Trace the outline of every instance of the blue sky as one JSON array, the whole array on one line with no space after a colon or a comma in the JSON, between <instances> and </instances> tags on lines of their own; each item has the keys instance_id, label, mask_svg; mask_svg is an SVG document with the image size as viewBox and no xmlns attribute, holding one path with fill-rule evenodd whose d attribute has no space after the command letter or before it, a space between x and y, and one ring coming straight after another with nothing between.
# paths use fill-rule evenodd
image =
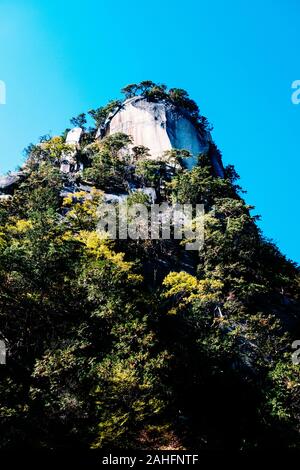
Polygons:
<instances>
[{"instance_id":1,"label":"blue sky","mask_svg":"<svg viewBox=\"0 0 300 470\"><path fill-rule=\"evenodd\" d=\"M298 203L299 187L300 107L291 103L291 83L300 78L299 39L299 27L300 3L295 0L251 0L208 0L124 1L90 0L86 2L75 0L18 0L0 0L0 80L5 81L7 89L7 105L0 105L0 173L13 169L23 161L22 149L45 133L59 133L69 125L69 118L118 97L120 88L127 84L147 79L186 89L214 126L213 137L223 154L224 163L233 163L241 177L241 184L247 191L246 200L256 206L256 212L262 216L261 226L266 236L273 239L287 256L300 262Z\"/></svg>"}]
</instances>

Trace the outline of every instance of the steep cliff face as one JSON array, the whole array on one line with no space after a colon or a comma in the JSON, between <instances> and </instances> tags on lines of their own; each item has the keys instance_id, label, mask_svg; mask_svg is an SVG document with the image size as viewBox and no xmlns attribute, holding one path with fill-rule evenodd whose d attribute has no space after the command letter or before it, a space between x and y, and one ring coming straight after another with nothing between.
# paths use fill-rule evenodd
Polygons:
<instances>
[{"instance_id":1,"label":"steep cliff face","mask_svg":"<svg viewBox=\"0 0 300 470\"><path fill-rule=\"evenodd\" d=\"M97 139L120 132L129 135L133 142L132 146L143 146L149 148L149 158L154 160L162 157L165 151L173 149L188 150L193 157L185 159L186 168L191 169L196 165L200 154L208 153L216 175L222 178L224 177L224 170L220 154L214 145L209 131L196 126L186 110L177 106L166 99L156 102L150 101L143 94L126 100L108 116L103 126L99 128L95 136L91 133L91 140ZM63 151L60 160L60 169L63 174L75 174L85 169L86 161L80 160L80 151L83 147L82 140L88 134L82 127L73 127L66 135L65 143L69 148ZM0 176L0 198L12 194L16 185L24 175L24 168L20 171L6 176ZM43 148L45 143L38 143L37 147Z\"/></svg>"},{"instance_id":2,"label":"steep cliff face","mask_svg":"<svg viewBox=\"0 0 300 470\"><path fill-rule=\"evenodd\" d=\"M187 149L194 157L187 160L187 167L190 169L196 164L198 155L208 150L211 139L209 132L203 132L202 136L200 132L188 118L177 108L169 103L161 102L150 102L142 96L139 96L126 100L123 104L121 108L109 116L105 128L102 133L102 136L122 132L131 136L133 140L134 145L142 145L150 149L150 158L155 159L162 156L163 152L173 148L180 149ZM216 161L214 166L216 171L219 176L223 176L223 170L221 162ZM100 130L97 136L101 136Z\"/></svg>"}]
</instances>

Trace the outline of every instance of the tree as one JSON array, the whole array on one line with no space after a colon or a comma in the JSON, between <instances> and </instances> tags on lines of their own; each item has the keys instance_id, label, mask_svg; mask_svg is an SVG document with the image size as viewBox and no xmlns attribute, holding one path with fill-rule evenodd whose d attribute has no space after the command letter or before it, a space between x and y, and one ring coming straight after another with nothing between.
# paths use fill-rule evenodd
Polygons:
<instances>
[{"instance_id":1,"label":"tree","mask_svg":"<svg viewBox=\"0 0 300 470\"><path fill-rule=\"evenodd\" d=\"M275 447L285 449L299 446L299 368L291 362L291 345L299 330L299 267L284 256L272 241L265 239L256 222L257 218L241 196L242 190L237 184L238 176L232 166L225 167L224 178L216 176L212 163L214 158L222 158L214 143L191 171L184 169L182 160L190 156L186 150L172 149L160 160L148 159L148 148L133 146L134 159L129 152L133 144L129 136L119 133L91 142L92 132L86 132L90 137L82 141L82 154L91 165L73 181L59 170L60 158L71 150L62 137L47 137L30 149L23 173L10 199L0 198L0 314L1 336L6 338L9 348L7 367L0 368L0 449L79 448L159 448L176 443L180 449L203 448L210 450L255 450ZM149 197L139 189L147 184L155 188L160 202L204 204L204 247L199 251L185 251L186 240L112 240L97 230L99 205L104 201L104 193L127 191L126 207L136 203L150 204ZM135 86L137 93L146 93L150 99L163 99L178 107L201 127L204 123L184 90L166 88L148 81ZM95 111L94 117L102 125L115 108L112 104ZM82 177L87 188L78 187Z\"/></svg>"},{"instance_id":2,"label":"tree","mask_svg":"<svg viewBox=\"0 0 300 470\"><path fill-rule=\"evenodd\" d=\"M164 152L163 156L169 164L173 165L175 170L179 168L179 169L183 169L185 164L185 160L192 157L191 153L188 151L184 149L172 149Z\"/></svg>"},{"instance_id":3,"label":"tree","mask_svg":"<svg viewBox=\"0 0 300 470\"><path fill-rule=\"evenodd\" d=\"M82 113L77 116L70 119L70 123L71 123L73 127L79 127L83 129L85 129L85 126L87 122L85 113Z\"/></svg>"},{"instance_id":4,"label":"tree","mask_svg":"<svg viewBox=\"0 0 300 470\"><path fill-rule=\"evenodd\" d=\"M149 101L157 102L162 100L163 101L167 99L167 89L166 85L162 84L158 84L150 87L145 90L144 95Z\"/></svg>"},{"instance_id":5,"label":"tree","mask_svg":"<svg viewBox=\"0 0 300 470\"><path fill-rule=\"evenodd\" d=\"M148 158L150 155L149 151L150 152L149 148L146 147L142 145L137 145L139 146L134 146L132 147L133 157L134 162Z\"/></svg>"},{"instance_id":6,"label":"tree","mask_svg":"<svg viewBox=\"0 0 300 470\"><path fill-rule=\"evenodd\" d=\"M57 166L59 166L63 156L71 155L74 151L74 147L71 145L65 143L65 139L60 136L56 136L51 138L41 142L41 143L30 148L28 158L26 163L26 167L31 168L35 167L37 169L39 164L43 163L48 163Z\"/></svg>"},{"instance_id":7,"label":"tree","mask_svg":"<svg viewBox=\"0 0 300 470\"><path fill-rule=\"evenodd\" d=\"M135 84L130 84L121 89L121 93L125 95L125 99L128 99L133 97L137 95L137 93L139 90L139 85Z\"/></svg>"},{"instance_id":8,"label":"tree","mask_svg":"<svg viewBox=\"0 0 300 470\"><path fill-rule=\"evenodd\" d=\"M109 115L121 106L121 102L118 100L112 100L105 106L90 110L88 113L94 120L97 128L104 126L105 122Z\"/></svg>"},{"instance_id":9,"label":"tree","mask_svg":"<svg viewBox=\"0 0 300 470\"><path fill-rule=\"evenodd\" d=\"M145 94L145 92L146 92L156 86L157 85L153 82L149 80L147 80L139 83L138 87L141 92L141 94Z\"/></svg>"},{"instance_id":10,"label":"tree","mask_svg":"<svg viewBox=\"0 0 300 470\"><path fill-rule=\"evenodd\" d=\"M196 117L196 119L199 115L199 109L197 105L194 101L190 99L188 94L185 90L177 88L173 88L169 90L169 95L170 101L174 103L175 105L183 108L189 112L191 116L192 117Z\"/></svg>"},{"instance_id":11,"label":"tree","mask_svg":"<svg viewBox=\"0 0 300 470\"><path fill-rule=\"evenodd\" d=\"M99 143L95 143L90 149L91 166L84 171L84 177L98 185L102 190L105 186L111 190L124 190L126 183L125 179L127 174L126 164L129 159L127 148L132 142L130 137L122 133L115 133L117 134L110 135L103 139Z\"/></svg>"},{"instance_id":12,"label":"tree","mask_svg":"<svg viewBox=\"0 0 300 470\"><path fill-rule=\"evenodd\" d=\"M165 162L161 161L147 160L138 160L136 164L136 168L135 173L141 180L142 186L154 186L158 190L160 189L160 185L161 181L166 175L167 171L166 170L166 166Z\"/></svg>"}]
</instances>

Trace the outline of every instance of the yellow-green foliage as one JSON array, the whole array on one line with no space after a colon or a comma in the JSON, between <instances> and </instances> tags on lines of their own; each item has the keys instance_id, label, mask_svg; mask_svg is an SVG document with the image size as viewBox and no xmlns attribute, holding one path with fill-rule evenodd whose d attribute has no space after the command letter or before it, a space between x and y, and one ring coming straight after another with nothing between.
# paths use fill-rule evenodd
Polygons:
<instances>
[{"instance_id":1,"label":"yellow-green foliage","mask_svg":"<svg viewBox=\"0 0 300 470\"><path fill-rule=\"evenodd\" d=\"M50 161L55 161L59 160L62 156L63 154L66 155L71 154L74 150L74 146L70 144L65 144L64 140L63 138L59 136L54 136L56 137L53 137L49 140L40 144L41 148L48 154Z\"/></svg>"},{"instance_id":2,"label":"yellow-green foliage","mask_svg":"<svg viewBox=\"0 0 300 470\"><path fill-rule=\"evenodd\" d=\"M196 449L245 450L299 445L300 402L299 397L299 366L292 364L292 340L286 330L299 331L299 269L282 255L274 244L264 239L235 184L236 174L232 168L225 169L225 178L215 177L211 157L218 151L212 143L208 152L190 172L182 168L182 159L189 156L185 150L167 152L168 162L148 160L147 149L140 146L134 149L134 158L130 160L128 150L132 143L131 137L118 133L91 144L95 134L84 129L80 146L66 145L63 138L55 137L30 148L29 158L12 197L0 202L0 338L8 342L9 350L7 366L0 369L0 449L79 448L127 447L173 445ZM205 243L203 249L187 253L179 240L111 240L97 229L97 211L106 194L128 192L133 183L139 189L147 185L155 188L159 202L204 204ZM164 99L190 110L194 123L203 128L206 124L183 90L174 89L167 93L164 87L147 82L139 83L150 100ZM89 163L83 172L66 174L59 170L62 156L69 156L83 163ZM95 186L90 192L80 191L62 197L69 185L76 185L83 180ZM90 112L99 125L116 104ZM129 206L134 202L151 203L143 192L136 192L126 200ZM131 94L137 86L132 84L125 92Z\"/></svg>"},{"instance_id":3,"label":"yellow-green foliage","mask_svg":"<svg viewBox=\"0 0 300 470\"><path fill-rule=\"evenodd\" d=\"M204 303L209 302L217 302L220 297L222 287L222 283L220 281L207 279L199 280L195 277L183 271L181 272L172 272L164 279L163 284L166 289L163 294L163 297L168 298L174 298L175 306L167 313L175 314L182 309L197 300Z\"/></svg>"}]
</instances>

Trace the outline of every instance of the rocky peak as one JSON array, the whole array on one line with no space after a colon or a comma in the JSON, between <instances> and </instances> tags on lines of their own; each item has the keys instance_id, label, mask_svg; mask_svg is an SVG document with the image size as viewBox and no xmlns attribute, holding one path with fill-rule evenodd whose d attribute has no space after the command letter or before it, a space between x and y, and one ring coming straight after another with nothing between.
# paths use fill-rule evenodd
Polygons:
<instances>
[{"instance_id":1,"label":"rocky peak","mask_svg":"<svg viewBox=\"0 0 300 470\"><path fill-rule=\"evenodd\" d=\"M195 125L189 117L187 113L167 101L152 102L143 96L136 96L125 101L122 105L109 115L104 126L98 129L96 137L101 139L106 136L120 132L130 135L133 140L133 146L141 145L149 149L150 158L156 159L162 156L164 152L173 148L189 150L193 157L187 160L187 166L190 170L197 162L197 156L208 151L209 145L212 141L209 131L204 130L201 132ZM221 160L217 156L213 157L213 163L216 174L221 177L224 176L223 168Z\"/></svg>"}]
</instances>

